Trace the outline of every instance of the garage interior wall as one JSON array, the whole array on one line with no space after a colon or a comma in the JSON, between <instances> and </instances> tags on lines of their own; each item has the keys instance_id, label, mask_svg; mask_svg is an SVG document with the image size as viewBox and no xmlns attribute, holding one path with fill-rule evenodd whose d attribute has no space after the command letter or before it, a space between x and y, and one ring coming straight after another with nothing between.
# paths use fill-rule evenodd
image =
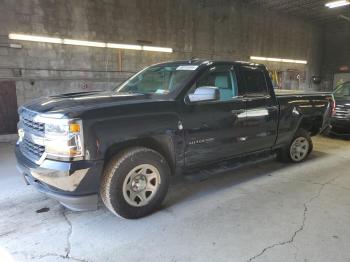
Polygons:
<instances>
[{"instance_id":1,"label":"garage interior wall","mask_svg":"<svg viewBox=\"0 0 350 262\"><path fill-rule=\"evenodd\" d=\"M341 74L344 81L350 81L350 21L343 20L336 23L330 24L324 27L324 40L323 40L325 48L324 49L324 56L322 62L322 75L324 79L322 86L323 90L332 90L338 79L334 79L334 73Z\"/></svg>"},{"instance_id":2,"label":"garage interior wall","mask_svg":"<svg viewBox=\"0 0 350 262\"><path fill-rule=\"evenodd\" d=\"M17 98L19 106L27 101L38 97L60 93L81 91L95 89L110 89L134 72L148 65L168 60L196 58L234 60L248 60L251 55L256 56L275 57L308 60L308 65L270 63L268 68L279 70L297 69L306 72L305 80L299 88L310 89L308 80L311 76L320 74L322 42L322 28L301 19L253 7L241 1L225 0L216 1L212 0L203 1L173 0L105 0L101 1L85 0L62 0L58 1L40 0L0 0L0 76L2 80L16 80ZM143 42L149 45L172 47L175 52L170 54L141 51L131 51L89 47L84 47L30 42L10 41L22 45L21 49L9 48L8 36L9 32L38 35L53 36L86 40L132 44ZM317 90L317 86L310 87Z\"/></svg>"}]
</instances>

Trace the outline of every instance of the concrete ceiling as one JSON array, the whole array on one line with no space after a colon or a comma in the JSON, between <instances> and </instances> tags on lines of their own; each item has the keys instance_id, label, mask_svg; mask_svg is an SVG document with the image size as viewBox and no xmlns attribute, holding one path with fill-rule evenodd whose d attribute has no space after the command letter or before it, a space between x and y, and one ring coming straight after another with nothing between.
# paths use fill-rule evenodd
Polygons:
<instances>
[{"instance_id":1,"label":"concrete ceiling","mask_svg":"<svg viewBox=\"0 0 350 262\"><path fill-rule=\"evenodd\" d=\"M333 1L334 0L247 0L251 4L260 6L261 8L273 10L278 11L292 15L302 17L317 23L333 23L339 21L347 21L340 16L344 16L350 18L350 5L342 7L331 9L325 7L325 3Z\"/></svg>"}]
</instances>

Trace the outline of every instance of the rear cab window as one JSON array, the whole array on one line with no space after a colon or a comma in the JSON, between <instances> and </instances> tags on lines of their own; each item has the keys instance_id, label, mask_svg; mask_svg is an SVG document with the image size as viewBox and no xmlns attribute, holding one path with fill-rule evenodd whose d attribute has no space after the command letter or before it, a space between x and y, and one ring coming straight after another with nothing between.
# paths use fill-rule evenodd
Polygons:
<instances>
[{"instance_id":1,"label":"rear cab window","mask_svg":"<svg viewBox=\"0 0 350 262\"><path fill-rule=\"evenodd\" d=\"M268 87L264 71L258 67L252 66L242 66L240 69L243 79L245 83L245 93L247 97L266 97L270 96Z\"/></svg>"}]
</instances>

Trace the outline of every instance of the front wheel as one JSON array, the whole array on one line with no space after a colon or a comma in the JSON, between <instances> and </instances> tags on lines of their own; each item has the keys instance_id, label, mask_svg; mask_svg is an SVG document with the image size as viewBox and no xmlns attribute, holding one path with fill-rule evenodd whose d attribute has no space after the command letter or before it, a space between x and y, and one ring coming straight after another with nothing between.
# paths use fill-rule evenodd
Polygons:
<instances>
[{"instance_id":1,"label":"front wheel","mask_svg":"<svg viewBox=\"0 0 350 262\"><path fill-rule=\"evenodd\" d=\"M148 148L138 147L136 148L131 148L123 152L111 159L105 169L100 190L101 197L106 207L115 214L125 218L139 218L147 215L158 209L165 197L168 189L168 178L170 174L170 169L164 157L157 152Z\"/></svg>"},{"instance_id":2,"label":"front wheel","mask_svg":"<svg viewBox=\"0 0 350 262\"><path fill-rule=\"evenodd\" d=\"M282 162L292 162L296 163L304 161L311 152L313 148L313 146L311 138L308 132L301 128L296 131L296 132L292 140L289 145L279 150L277 155L277 159Z\"/></svg>"}]
</instances>

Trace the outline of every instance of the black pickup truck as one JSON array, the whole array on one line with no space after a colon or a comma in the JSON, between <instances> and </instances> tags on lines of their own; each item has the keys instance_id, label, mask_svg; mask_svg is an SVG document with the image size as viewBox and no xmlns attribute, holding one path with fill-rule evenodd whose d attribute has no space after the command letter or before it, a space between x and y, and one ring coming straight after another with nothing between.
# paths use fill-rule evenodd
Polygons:
<instances>
[{"instance_id":1,"label":"black pickup truck","mask_svg":"<svg viewBox=\"0 0 350 262\"><path fill-rule=\"evenodd\" d=\"M27 182L72 210L85 210L96 207L99 194L108 209L117 215L127 218L136 218L144 216L158 209L166 195L170 176L184 173L190 170L225 160L230 161L260 152L276 153L279 160L293 162L302 162L313 149L310 137L319 133L329 126L330 117L334 109L332 95L324 93L275 95L267 69L262 65L243 62L208 61L192 60L169 62L151 66L141 71L110 92L91 92L64 94L40 99L20 107L19 138L16 147L17 166Z\"/></svg>"}]
</instances>

